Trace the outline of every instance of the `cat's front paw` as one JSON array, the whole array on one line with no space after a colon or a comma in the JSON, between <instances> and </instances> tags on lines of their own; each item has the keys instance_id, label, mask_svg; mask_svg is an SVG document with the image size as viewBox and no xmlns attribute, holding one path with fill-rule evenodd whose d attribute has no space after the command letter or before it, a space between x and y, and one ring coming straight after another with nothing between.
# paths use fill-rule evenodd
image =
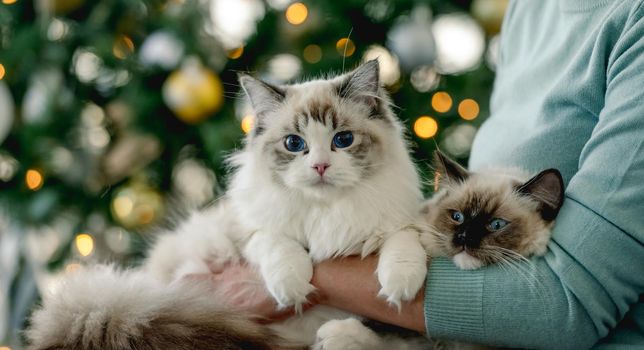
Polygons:
<instances>
[{"instance_id":1,"label":"cat's front paw","mask_svg":"<svg viewBox=\"0 0 644 350\"><path fill-rule=\"evenodd\" d=\"M402 301L412 300L420 289L426 277L427 267L427 256L424 249L420 243L418 230L411 226L408 226L403 229L393 234L386 239L380 250L377 273L381 288L379 295L386 297L387 301L400 309Z\"/></svg>"},{"instance_id":2,"label":"cat's front paw","mask_svg":"<svg viewBox=\"0 0 644 350\"><path fill-rule=\"evenodd\" d=\"M295 307L296 312L300 313L302 310L302 305L307 303L307 296L316 289L309 283L312 277L313 269L312 264L310 260L305 262L293 263L284 262L279 264L264 272L267 288L278 304L278 307L283 308L291 306Z\"/></svg>"},{"instance_id":3,"label":"cat's front paw","mask_svg":"<svg viewBox=\"0 0 644 350\"><path fill-rule=\"evenodd\" d=\"M316 342L313 346L313 350L373 350L381 348L381 341L378 335L362 324L362 322L354 318L349 318L344 320L332 320L327 322L318 329L316 338Z\"/></svg>"},{"instance_id":4,"label":"cat's front paw","mask_svg":"<svg viewBox=\"0 0 644 350\"><path fill-rule=\"evenodd\" d=\"M410 259L387 263L379 263L378 270L378 279L381 285L381 289L378 296L386 297L388 302L401 308L401 301L408 301L414 299L416 295L424 283L427 272L427 268L425 260L414 260Z\"/></svg>"}]
</instances>

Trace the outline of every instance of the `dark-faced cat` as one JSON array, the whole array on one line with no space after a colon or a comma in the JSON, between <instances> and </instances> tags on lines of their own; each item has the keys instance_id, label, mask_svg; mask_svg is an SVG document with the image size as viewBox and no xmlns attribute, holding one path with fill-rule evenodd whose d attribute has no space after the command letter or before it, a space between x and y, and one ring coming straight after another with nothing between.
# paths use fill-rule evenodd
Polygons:
<instances>
[{"instance_id":1,"label":"dark-faced cat","mask_svg":"<svg viewBox=\"0 0 644 350\"><path fill-rule=\"evenodd\" d=\"M436 194L424 203L417 229L421 232L421 240L430 258L443 256L450 258L459 269L470 270L497 263L515 266L519 264L530 264L528 257L545 254L555 218L563 202L564 185L559 170L547 169L531 177L519 169L495 169L473 172L467 170L440 152L435 152L434 165L436 172ZM324 335L335 344L342 344L346 348L383 350L388 349L415 350L426 349L430 346L424 337L401 338L397 333L384 335L378 334L355 320L350 319L328 322L317 332ZM435 340L433 346L438 349L487 349L483 346L439 340Z\"/></svg>"},{"instance_id":2,"label":"dark-faced cat","mask_svg":"<svg viewBox=\"0 0 644 350\"><path fill-rule=\"evenodd\" d=\"M544 170L531 177L521 170L513 169L497 169L472 172L468 171L441 153L436 151L434 163L437 173L437 193L424 204L423 217L429 228L421 235L424 245L431 256L448 256L460 269L474 269L497 262L544 254L555 218L562 204L564 189L561 174L555 169Z\"/></svg>"}]
</instances>

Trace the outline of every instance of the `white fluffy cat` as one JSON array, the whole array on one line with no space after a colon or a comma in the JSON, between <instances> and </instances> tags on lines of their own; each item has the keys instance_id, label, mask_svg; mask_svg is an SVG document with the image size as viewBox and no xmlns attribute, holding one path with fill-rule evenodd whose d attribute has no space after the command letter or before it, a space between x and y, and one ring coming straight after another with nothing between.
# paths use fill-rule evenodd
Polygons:
<instances>
[{"instance_id":1,"label":"white fluffy cat","mask_svg":"<svg viewBox=\"0 0 644 350\"><path fill-rule=\"evenodd\" d=\"M314 288L310 283L314 263L334 257L379 252L378 274L382 294L393 305L413 298L423 283L426 272L426 254L419 241L419 232L408 225L416 220L422 200L419 178L408 151L402 126L391 111L387 94L378 84L378 62L374 60L366 63L352 72L335 78L277 87L247 76L240 76L240 82L250 99L256 115L256 125L245 141L245 146L230 159L234 169L227 194L213 207L193 215L173 232L160 238L139 274L166 284L181 282L186 275L211 274L209 265L243 258L258 268L270 293L280 306L300 308ZM155 331L148 326L161 319L171 319L184 328L194 327L198 320L173 319L174 315L165 311L141 313L136 305L118 307L122 299L105 297L75 311L82 320L96 308L113 310L79 328L53 323L65 306L59 294L45 297L43 309L35 313L29 337L35 349L60 348L91 349L85 344L97 344L104 349L130 349L127 339L146 342L140 334ZM327 320L349 318L349 313L317 305L305 313L270 327L288 346L308 346L315 342L317 329ZM149 303L158 303L161 311L165 303L175 306L191 293L181 294L181 288L175 288L173 293L160 297L150 296ZM96 291L81 283L70 283L58 293L70 293L81 299ZM116 286L123 282L123 276L105 269L102 275L94 271L93 279L104 279ZM130 319L130 328L104 327L115 319ZM64 333L56 337L42 330L52 325ZM325 334L318 334L321 348L345 348L341 345L325 346ZM100 342L115 337L120 331L121 342ZM162 331L180 333L169 324ZM145 284L141 284L140 295L147 295Z\"/></svg>"}]
</instances>

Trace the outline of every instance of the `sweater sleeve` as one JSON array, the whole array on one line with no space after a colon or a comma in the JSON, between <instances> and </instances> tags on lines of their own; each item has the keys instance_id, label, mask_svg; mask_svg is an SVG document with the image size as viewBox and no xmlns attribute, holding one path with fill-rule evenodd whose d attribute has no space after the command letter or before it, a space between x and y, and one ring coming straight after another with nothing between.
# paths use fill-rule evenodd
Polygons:
<instances>
[{"instance_id":1,"label":"sweater sleeve","mask_svg":"<svg viewBox=\"0 0 644 350\"><path fill-rule=\"evenodd\" d=\"M644 293L644 35L643 9L639 8L629 19L629 24L608 59L605 101L596 125L579 158L578 170L568 184L565 201L557 220L548 252L543 258L533 259L533 265L510 271L494 266L474 271L461 271L445 259L435 259L430 266L426 285L425 312L427 330L429 336L502 346L528 348L588 348L607 335L637 302L640 294Z\"/></svg>"}]
</instances>

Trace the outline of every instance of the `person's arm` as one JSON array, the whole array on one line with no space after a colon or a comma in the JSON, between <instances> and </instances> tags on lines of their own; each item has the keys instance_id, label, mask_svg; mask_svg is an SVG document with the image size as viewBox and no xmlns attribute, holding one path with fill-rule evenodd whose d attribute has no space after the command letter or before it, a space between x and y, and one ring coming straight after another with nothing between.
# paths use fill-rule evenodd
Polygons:
<instances>
[{"instance_id":1,"label":"person's arm","mask_svg":"<svg viewBox=\"0 0 644 350\"><path fill-rule=\"evenodd\" d=\"M565 203L559 214L547 256L534 260L534 269L525 272L507 271L495 266L475 271L460 271L445 259L437 259L430 265L425 293L425 309L427 330L432 336L511 347L538 348L588 348L610 332L644 293L644 32L644 9L639 8L622 34L621 45L614 48L608 63L603 108L590 138L582 150L577 171L568 184Z\"/></svg>"},{"instance_id":2,"label":"person's arm","mask_svg":"<svg viewBox=\"0 0 644 350\"><path fill-rule=\"evenodd\" d=\"M315 266L312 283L318 290L319 298L316 302L351 312L379 321L418 331L424 333L425 329L424 310L423 306L424 300L424 291L420 291L414 300L402 303L400 313L395 306L391 305L382 297L378 297L378 292L381 288L375 273L378 261L377 256L369 256L363 259L351 257L325 261Z\"/></svg>"}]
</instances>

